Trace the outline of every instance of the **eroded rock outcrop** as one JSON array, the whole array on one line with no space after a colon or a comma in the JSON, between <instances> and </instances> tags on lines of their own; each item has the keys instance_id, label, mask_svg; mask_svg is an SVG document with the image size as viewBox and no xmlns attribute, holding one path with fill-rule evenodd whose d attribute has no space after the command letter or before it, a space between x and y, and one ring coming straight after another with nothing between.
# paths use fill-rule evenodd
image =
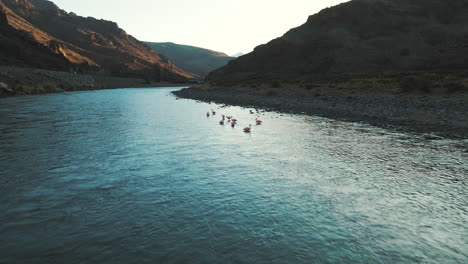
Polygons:
<instances>
[{"instance_id":1,"label":"eroded rock outcrop","mask_svg":"<svg viewBox=\"0 0 468 264\"><path fill-rule=\"evenodd\" d=\"M82 71L102 71L121 76L138 76L157 81L184 81L195 77L170 63L159 54L125 32L115 22L82 17L62 10L53 3L46 0L0 0L0 23L5 24L0 31L0 38L5 39L5 43L1 44L3 51L0 51L0 65L27 66L68 70L72 68ZM29 46L35 46L34 51L39 54L35 57L42 57L42 62L38 64L37 59L16 53L21 53L14 47L26 47L26 53L31 54L28 50L34 49ZM64 61L59 64L57 60Z\"/></svg>"}]
</instances>

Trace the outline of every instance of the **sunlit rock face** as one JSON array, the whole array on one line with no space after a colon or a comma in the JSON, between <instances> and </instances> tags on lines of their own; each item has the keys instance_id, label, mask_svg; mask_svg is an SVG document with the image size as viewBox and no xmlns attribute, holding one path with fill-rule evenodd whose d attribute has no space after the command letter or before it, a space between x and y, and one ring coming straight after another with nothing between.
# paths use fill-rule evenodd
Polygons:
<instances>
[{"instance_id":1,"label":"sunlit rock face","mask_svg":"<svg viewBox=\"0 0 468 264\"><path fill-rule=\"evenodd\" d=\"M208 76L208 80L228 80L237 81L253 79L301 76L312 74L347 73L369 73L395 71L436 70L459 70L468 68L468 6L468 1L464 0L447 1L443 0L355 0L327 9L309 17L306 23L299 27L292 29L281 37L259 46L251 53L230 62L227 66L215 71Z\"/></svg>"},{"instance_id":2,"label":"sunlit rock face","mask_svg":"<svg viewBox=\"0 0 468 264\"><path fill-rule=\"evenodd\" d=\"M6 40L1 45L3 50L0 54L0 63L4 65L27 66L67 70L72 68L90 71L102 71L123 76L144 76L154 80L176 80L181 81L193 78L191 74L185 72L133 37L129 35L114 22L96 19L91 17L86 18L62 10L53 3L45 0L0 0L1 37ZM15 55L15 47L19 47L31 56ZM40 61L32 57L42 57Z\"/></svg>"}]
</instances>

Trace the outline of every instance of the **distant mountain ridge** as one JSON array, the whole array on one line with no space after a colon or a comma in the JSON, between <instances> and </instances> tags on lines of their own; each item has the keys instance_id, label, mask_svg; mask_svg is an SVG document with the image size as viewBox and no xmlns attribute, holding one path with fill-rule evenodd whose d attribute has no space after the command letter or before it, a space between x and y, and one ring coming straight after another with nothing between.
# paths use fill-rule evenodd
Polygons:
<instances>
[{"instance_id":1,"label":"distant mountain ridge","mask_svg":"<svg viewBox=\"0 0 468 264\"><path fill-rule=\"evenodd\" d=\"M175 63L179 67L185 71L195 74L201 77L205 76L210 72L227 64L233 58L224 53L198 47L186 45L177 44L170 42L144 42L150 47Z\"/></svg>"},{"instance_id":2,"label":"distant mountain ridge","mask_svg":"<svg viewBox=\"0 0 468 264\"><path fill-rule=\"evenodd\" d=\"M292 78L314 74L334 74L373 73L395 71L431 71L468 70L468 0L354 0L334 7L325 9L309 18L305 24L291 30L281 37L273 40L267 44L256 47L254 51L230 62L224 67L215 71L208 75L207 80L241 81L247 80Z\"/></svg>"},{"instance_id":3,"label":"distant mountain ridge","mask_svg":"<svg viewBox=\"0 0 468 264\"><path fill-rule=\"evenodd\" d=\"M245 55L245 53L239 52L231 56L236 58L244 55Z\"/></svg>"},{"instance_id":4,"label":"distant mountain ridge","mask_svg":"<svg viewBox=\"0 0 468 264\"><path fill-rule=\"evenodd\" d=\"M180 69L168 60L133 37L129 35L114 22L96 19L91 17L86 18L62 10L53 3L46 0L0 0L0 64L6 65L36 67L70 71L72 70L95 71L121 76L138 76L157 81L169 80L178 81L184 81L196 77Z\"/></svg>"}]
</instances>

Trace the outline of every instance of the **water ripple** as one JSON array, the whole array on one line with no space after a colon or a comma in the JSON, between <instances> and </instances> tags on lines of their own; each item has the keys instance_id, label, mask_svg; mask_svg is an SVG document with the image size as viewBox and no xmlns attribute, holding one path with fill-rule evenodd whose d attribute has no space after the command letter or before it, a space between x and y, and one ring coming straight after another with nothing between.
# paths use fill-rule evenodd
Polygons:
<instances>
[{"instance_id":1,"label":"water ripple","mask_svg":"<svg viewBox=\"0 0 468 264\"><path fill-rule=\"evenodd\" d=\"M256 118L248 110L176 99L169 93L172 89L122 89L10 98L0 100L0 253L0 263L302 263L466 263L468 259L468 217L466 140L429 140L423 136L382 129L363 124L342 122L316 117L260 112L264 125L255 127L250 135L240 131ZM219 117L206 118L204 114L211 108L239 119L239 127L219 126Z\"/></svg>"}]
</instances>

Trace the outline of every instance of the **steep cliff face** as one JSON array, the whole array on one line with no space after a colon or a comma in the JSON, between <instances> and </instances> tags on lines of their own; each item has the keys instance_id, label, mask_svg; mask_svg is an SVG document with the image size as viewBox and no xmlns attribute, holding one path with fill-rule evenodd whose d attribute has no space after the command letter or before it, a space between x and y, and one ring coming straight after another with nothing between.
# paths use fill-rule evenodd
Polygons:
<instances>
[{"instance_id":1,"label":"steep cliff face","mask_svg":"<svg viewBox=\"0 0 468 264\"><path fill-rule=\"evenodd\" d=\"M394 71L441 70L453 70L468 69L468 0L354 0L325 10L309 17L305 24L266 44L259 46L251 53L232 61L226 66L213 72L208 76L208 80L223 80L238 81L254 79L287 78L315 74L354 73L370 73Z\"/></svg>"},{"instance_id":2,"label":"steep cliff face","mask_svg":"<svg viewBox=\"0 0 468 264\"><path fill-rule=\"evenodd\" d=\"M6 25L17 34L26 35L29 41L35 42L36 46L46 47L48 51L69 62L72 66L124 76L143 76L155 80L172 80L181 81L193 78L194 76L179 69L159 54L125 32L115 22L82 17L64 11L51 2L44 0L0 0L0 5L6 18ZM21 62L26 65L36 66L25 57ZM56 65L51 62L45 64Z\"/></svg>"},{"instance_id":3,"label":"steep cliff face","mask_svg":"<svg viewBox=\"0 0 468 264\"><path fill-rule=\"evenodd\" d=\"M32 67L59 70L76 70L75 65L65 58L62 54L50 47L54 42L52 38L44 33L40 33L36 30L34 35L29 32L17 28L21 25L25 28L33 29L33 27L25 21L20 19L12 14L10 10L2 6L0 1L0 65L10 65L26 67ZM87 68L81 65L78 67ZM41 41L36 40L40 37ZM58 42L56 45L60 45Z\"/></svg>"},{"instance_id":4,"label":"steep cliff face","mask_svg":"<svg viewBox=\"0 0 468 264\"><path fill-rule=\"evenodd\" d=\"M202 48L186 45L177 44L169 42L162 43L148 42L144 42L150 47L175 63L179 67L185 71L195 74L201 77L205 77L210 72L221 67L226 65L229 61L233 59L224 53Z\"/></svg>"}]
</instances>

